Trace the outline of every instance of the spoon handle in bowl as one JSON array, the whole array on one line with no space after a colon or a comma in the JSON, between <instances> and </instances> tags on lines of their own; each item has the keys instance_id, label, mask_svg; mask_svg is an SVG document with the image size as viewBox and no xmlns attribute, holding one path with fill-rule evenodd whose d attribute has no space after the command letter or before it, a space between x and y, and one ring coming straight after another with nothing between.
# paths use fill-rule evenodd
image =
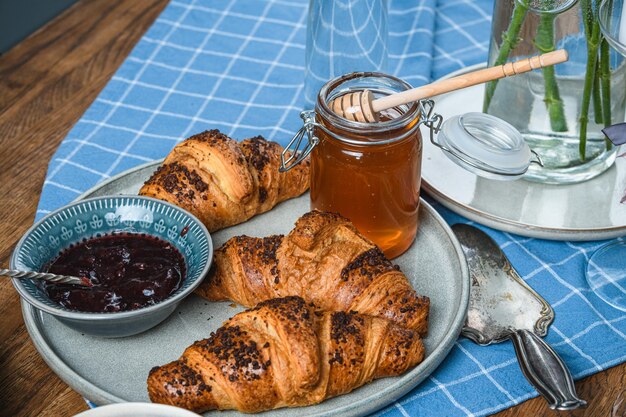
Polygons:
<instances>
[{"instance_id":1,"label":"spoon handle in bowl","mask_svg":"<svg viewBox=\"0 0 626 417\"><path fill-rule=\"evenodd\" d=\"M19 279L33 279L42 280L54 283L63 284L69 284L87 286L92 286L91 282L85 277L82 278L73 276L62 275L58 275L50 273L46 273L30 271L22 271L6 269L0 269L0 276L6 276Z\"/></svg>"}]
</instances>

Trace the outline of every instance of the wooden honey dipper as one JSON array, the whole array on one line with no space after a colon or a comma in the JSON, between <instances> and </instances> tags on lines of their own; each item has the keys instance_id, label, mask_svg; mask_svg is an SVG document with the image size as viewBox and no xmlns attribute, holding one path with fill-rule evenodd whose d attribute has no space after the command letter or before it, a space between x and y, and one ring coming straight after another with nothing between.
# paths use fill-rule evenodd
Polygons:
<instances>
[{"instance_id":1,"label":"wooden honey dipper","mask_svg":"<svg viewBox=\"0 0 626 417\"><path fill-rule=\"evenodd\" d=\"M562 49L513 62L470 72L465 74L383 97L374 100L372 92L367 90L346 94L333 100L330 105L331 109L338 115L352 121L373 123L379 120L379 112L386 109L442 94L509 76L515 75L564 62L568 60L568 53Z\"/></svg>"}]
</instances>

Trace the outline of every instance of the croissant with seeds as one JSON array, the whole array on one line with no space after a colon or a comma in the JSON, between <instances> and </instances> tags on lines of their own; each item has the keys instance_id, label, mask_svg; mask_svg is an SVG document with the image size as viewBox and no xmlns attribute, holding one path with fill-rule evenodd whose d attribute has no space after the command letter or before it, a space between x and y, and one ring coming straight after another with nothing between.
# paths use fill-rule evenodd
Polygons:
<instances>
[{"instance_id":1,"label":"croissant with seeds","mask_svg":"<svg viewBox=\"0 0 626 417\"><path fill-rule=\"evenodd\" d=\"M351 313L322 311L297 296L264 301L254 308L235 315L207 339L196 342L188 348L178 360L151 370L148 379L148 390L151 401L185 408L199 413L215 409L233 409L249 413L284 407L293 407L315 404L332 397L347 393L377 378L400 375L424 359L424 346L416 332L400 327L385 319Z\"/></svg>"},{"instance_id":2,"label":"croissant with seeds","mask_svg":"<svg viewBox=\"0 0 626 417\"><path fill-rule=\"evenodd\" d=\"M283 148L277 143L268 141L259 136L245 140L239 143L216 130L209 130L193 136L178 144L165 159L163 163L141 188L139 194L167 201L185 209L200 219L210 232L246 221L255 215L268 211L280 202L300 195L308 189L309 181L309 164L308 160L285 173L279 173L280 159Z\"/></svg>"},{"instance_id":3,"label":"croissant with seeds","mask_svg":"<svg viewBox=\"0 0 626 417\"><path fill-rule=\"evenodd\" d=\"M314 210L298 219L294 229L286 236L278 235L262 238L243 236L233 237L215 252L213 269L196 291L200 295L210 300L231 300L248 307L256 305L259 301L288 296L299 296L329 311L355 311L359 313L386 318L400 325L424 335L428 329L429 299L416 293L405 275L387 259L381 250L359 232L350 221L340 215Z\"/></svg>"}]
</instances>

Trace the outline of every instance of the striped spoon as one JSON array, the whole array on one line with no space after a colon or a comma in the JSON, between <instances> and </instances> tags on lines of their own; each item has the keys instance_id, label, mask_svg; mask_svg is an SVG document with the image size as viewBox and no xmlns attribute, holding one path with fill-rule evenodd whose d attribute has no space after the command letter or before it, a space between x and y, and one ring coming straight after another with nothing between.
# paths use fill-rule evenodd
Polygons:
<instances>
[{"instance_id":1,"label":"striped spoon","mask_svg":"<svg viewBox=\"0 0 626 417\"><path fill-rule=\"evenodd\" d=\"M20 279L31 279L42 280L53 283L78 285L90 287L93 285L89 279L85 277L79 277L63 275L59 275L48 273L29 271L22 271L6 269L0 269L0 276L5 276Z\"/></svg>"}]
</instances>

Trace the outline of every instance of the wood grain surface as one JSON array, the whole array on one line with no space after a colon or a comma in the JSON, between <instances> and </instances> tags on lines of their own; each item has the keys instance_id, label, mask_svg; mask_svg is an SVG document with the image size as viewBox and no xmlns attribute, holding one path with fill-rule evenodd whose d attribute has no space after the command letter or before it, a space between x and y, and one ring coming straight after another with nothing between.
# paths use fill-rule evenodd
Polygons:
<instances>
[{"instance_id":1,"label":"wood grain surface","mask_svg":"<svg viewBox=\"0 0 626 417\"><path fill-rule=\"evenodd\" d=\"M0 182L0 266L7 266L10 254L16 242L32 223L48 162L58 145L107 82L141 36L166 5L168 0L82 0L0 58ZM71 416L87 408L82 398L55 375L39 356L30 340L22 320L18 295L8 280L0 278L0 416ZM626 387L626 365L622 364L576 383L580 394L590 404L586 410L559 413L548 410L542 399L534 399L498 414L498 416L612 416L613 404Z\"/></svg>"}]
</instances>

